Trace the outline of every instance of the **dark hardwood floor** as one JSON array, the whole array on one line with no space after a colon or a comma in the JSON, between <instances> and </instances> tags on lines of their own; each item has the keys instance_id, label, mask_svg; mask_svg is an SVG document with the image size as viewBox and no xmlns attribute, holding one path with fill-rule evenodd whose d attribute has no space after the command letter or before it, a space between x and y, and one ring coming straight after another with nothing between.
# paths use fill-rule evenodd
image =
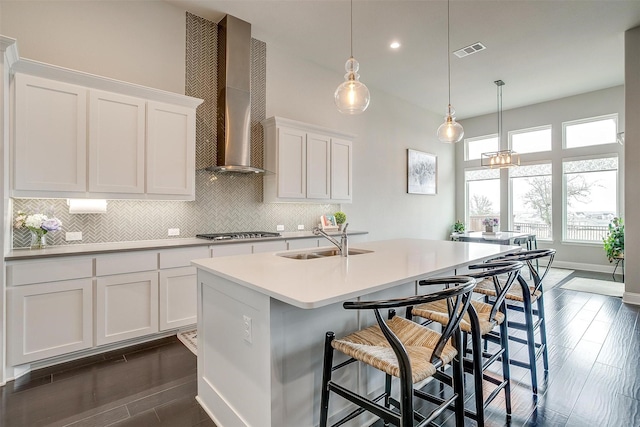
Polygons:
<instances>
[{"instance_id":1,"label":"dark hardwood floor","mask_svg":"<svg viewBox=\"0 0 640 427\"><path fill-rule=\"evenodd\" d=\"M529 371L512 367L513 414L510 420L504 414L504 405L501 395L489 405L486 426L532 426L584 427L595 426L640 427L640 324L638 318L640 307L622 304L619 298L560 289L561 284L575 276L611 280L611 275L576 271L557 286L545 292L548 332L550 368L546 379L540 372L541 390L537 399L530 393ZM65 426L81 427L116 426L177 426L215 426L196 402L196 357L173 336L147 344L33 372L0 388L0 427ZM525 358L526 354L523 346L511 343L511 357ZM448 414L441 424L453 427L452 417ZM472 382L469 378L466 385L472 391ZM476 424L468 420L469 427Z\"/></svg>"}]
</instances>

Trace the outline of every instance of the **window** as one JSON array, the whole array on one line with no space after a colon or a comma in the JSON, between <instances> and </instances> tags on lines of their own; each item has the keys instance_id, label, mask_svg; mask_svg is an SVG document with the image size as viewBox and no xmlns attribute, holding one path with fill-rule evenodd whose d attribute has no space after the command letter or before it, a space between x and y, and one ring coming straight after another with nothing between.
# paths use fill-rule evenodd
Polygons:
<instances>
[{"instance_id":1,"label":"window","mask_svg":"<svg viewBox=\"0 0 640 427\"><path fill-rule=\"evenodd\" d=\"M579 160L563 160L563 195L566 208L564 215L564 229L563 234L564 240L602 243L602 239L606 233L609 222L617 215L618 175L618 156L612 156L603 158Z\"/></svg>"},{"instance_id":2,"label":"window","mask_svg":"<svg viewBox=\"0 0 640 427\"><path fill-rule=\"evenodd\" d=\"M517 153L521 154L547 151L551 151L552 147L552 141L551 126L549 126L509 132L509 138L511 145L511 149Z\"/></svg>"},{"instance_id":3,"label":"window","mask_svg":"<svg viewBox=\"0 0 640 427\"><path fill-rule=\"evenodd\" d=\"M522 166L510 169L511 209L511 230L535 234L538 240L551 239L552 223L552 167L550 163Z\"/></svg>"},{"instance_id":4,"label":"window","mask_svg":"<svg viewBox=\"0 0 640 427\"><path fill-rule=\"evenodd\" d=\"M564 148L571 148L591 146L612 143L616 143L617 137L617 114L605 116L563 123L563 134Z\"/></svg>"},{"instance_id":5,"label":"window","mask_svg":"<svg viewBox=\"0 0 640 427\"><path fill-rule=\"evenodd\" d=\"M481 154L485 152L494 152L499 150L498 134L485 136L465 139L465 160L472 160L481 159Z\"/></svg>"},{"instance_id":6,"label":"window","mask_svg":"<svg viewBox=\"0 0 640 427\"><path fill-rule=\"evenodd\" d=\"M465 171L466 194L466 222L470 231L483 231L482 220L487 217L500 217L500 171L497 169L482 169L480 170L469 170Z\"/></svg>"}]
</instances>

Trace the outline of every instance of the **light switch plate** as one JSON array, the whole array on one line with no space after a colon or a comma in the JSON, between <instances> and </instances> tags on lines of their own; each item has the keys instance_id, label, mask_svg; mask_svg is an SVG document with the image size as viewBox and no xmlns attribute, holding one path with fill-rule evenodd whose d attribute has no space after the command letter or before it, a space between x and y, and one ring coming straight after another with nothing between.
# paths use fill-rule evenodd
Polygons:
<instances>
[{"instance_id":1,"label":"light switch plate","mask_svg":"<svg viewBox=\"0 0 640 427\"><path fill-rule=\"evenodd\" d=\"M285 228L284 225L277 225L276 230L279 231L284 231Z\"/></svg>"},{"instance_id":2,"label":"light switch plate","mask_svg":"<svg viewBox=\"0 0 640 427\"><path fill-rule=\"evenodd\" d=\"M178 228L171 228L169 229L168 230L168 236L179 236L180 234L180 229Z\"/></svg>"},{"instance_id":3,"label":"light switch plate","mask_svg":"<svg viewBox=\"0 0 640 427\"><path fill-rule=\"evenodd\" d=\"M304 225L298 225L298 230L304 230L305 226L304 228Z\"/></svg>"}]
</instances>

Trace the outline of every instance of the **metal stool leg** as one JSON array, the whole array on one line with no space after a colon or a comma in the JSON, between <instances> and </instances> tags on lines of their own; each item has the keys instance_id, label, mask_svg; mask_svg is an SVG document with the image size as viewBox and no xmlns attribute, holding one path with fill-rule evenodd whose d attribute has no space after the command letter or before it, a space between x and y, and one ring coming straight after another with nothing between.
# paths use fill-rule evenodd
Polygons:
<instances>
[{"instance_id":1,"label":"metal stool leg","mask_svg":"<svg viewBox=\"0 0 640 427\"><path fill-rule=\"evenodd\" d=\"M537 394L538 390L537 377L536 350L533 315L533 311L530 298L530 295L527 289L523 294L525 300L523 306L524 310L527 339L527 343L529 359L529 368L531 373L532 389L533 393Z\"/></svg>"},{"instance_id":2,"label":"metal stool leg","mask_svg":"<svg viewBox=\"0 0 640 427\"><path fill-rule=\"evenodd\" d=\"M327 427L328 415L329 393L328 384L331 379L333 359L333 349L331 345L332 341L336 338L334 332L327 332L325 338L323 371L321 397L320 416L319 427Z\"/></svg>"}]
</instances>

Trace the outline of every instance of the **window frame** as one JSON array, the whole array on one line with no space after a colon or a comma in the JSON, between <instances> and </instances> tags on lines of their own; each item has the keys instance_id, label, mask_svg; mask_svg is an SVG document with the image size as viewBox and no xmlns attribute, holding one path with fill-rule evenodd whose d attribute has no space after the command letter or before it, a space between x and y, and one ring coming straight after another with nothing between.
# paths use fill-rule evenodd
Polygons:
<instances>
[{"instance_id":1,"label":"window frame","mask_svg":"<svg viewBox=\"0 0 640 427\"><path fill-rule=\"evenodd\" d=\"M562 122L562 150L575 150L601 146L605 146L613 144L617 144L617 136L619 128L619 117L618 113L613 113L604 115ZM579 125L579 124L588 123L607 120L608 119L613 119L615 123L616 129L613 141L600 144L580 146L576 147L567 147L567 143L566 132L568 126Z\"/></svg>"},{"instance_id":2,"label":"window frame","mask_svg":"<svg viewBox=\"0 0 640 427\"><path fill-rule=\"evenodd\" d=\"M489 170L485 167L469 167L463 169L464 195L464 214L465 228L469 228L471 223L470 222L469 195L469 191L468 184L469 182L466 178L467 172L472 171L478 171ZM501 183L501 175L499 169L493 169L491 170L497 172L497 177L493 178L474 180L471 181L479 181L498 180L499 183ZM500 202L498 206L499 211L501 211L502 197L500 193ZM503 212L499 212L499 216L501 216Z\"/></svg>"},{"instance_id":3,"label":"window frame","mask_svg":"<svg viewBox=\"0 0 640 427\"><path fill-rule=\"evenodd\" d=\"M518 134L534 132L548 129L551 133L550 142L550 148L547 150L528 152L525 153L515 150L517 154L524 155L544 153L549 153L553 151L553 127L552 123L547 125L542 125L523 129L513 130L508 132L508 143L509 149L514 150L512 142L512 136Z\"/></svg>"},{"instance_id":4,"label":"window frame","mask_svg":"<svg viewBox=\"0 0 640 427\"><path fill-rule=\"evenodd\" d=\"M464 162L471 161L480 161L481 157L475 159L469 159L469 143L476 141L482 140L486 140L496 138L498 144L496 149L490 151L496 151L500 150L500 144L498 132L490 134L474 137L464 139Z\"/></svg>"},{"instance_id":5,"label":"window frame","mask_svg":"<svg viewBox=\"0 0 640 427\"><path fill-rule=\"evenodd\" d=\"M561 161L562 186L561 190L562 194L562 207L563 205L562 217L561 244L576 244L590 246L602 246L602 241L576 240L567 239L566 237L568 212L567 206L566 181L566 175L564 171L564 163L566 162L588 160L593 160L609 158L617 158L618 162L618 167L616 171L616 210L615 215L620 216L621 199L620 166L620 154L613 152L607 152L609 153L593 154L581 156L563 157ZM585 148L583 147L574 147L577 148Z\"/></svg>"},{"instance_id":6,"label":"window frame","mask_svg":"<svg viewBox=\"0 0 640 427\"><path fill-rule=\"evenodd\" d=\"M551 176L552 204L552 222L550 225L550 239L540 239L540 240L551 244L554 240L553 227L553 218L554 207L553 200L553 160L549 158L541 160L524 163L520 165L520 167L527 166L533 166L547 164L551 167L551 173L547 176ZM510 231L515 229L514 224L513 203L514 199L513 192L513 183L510 171L507 175L508 183L508 222Z\"/></svg>"}]
</instances>

